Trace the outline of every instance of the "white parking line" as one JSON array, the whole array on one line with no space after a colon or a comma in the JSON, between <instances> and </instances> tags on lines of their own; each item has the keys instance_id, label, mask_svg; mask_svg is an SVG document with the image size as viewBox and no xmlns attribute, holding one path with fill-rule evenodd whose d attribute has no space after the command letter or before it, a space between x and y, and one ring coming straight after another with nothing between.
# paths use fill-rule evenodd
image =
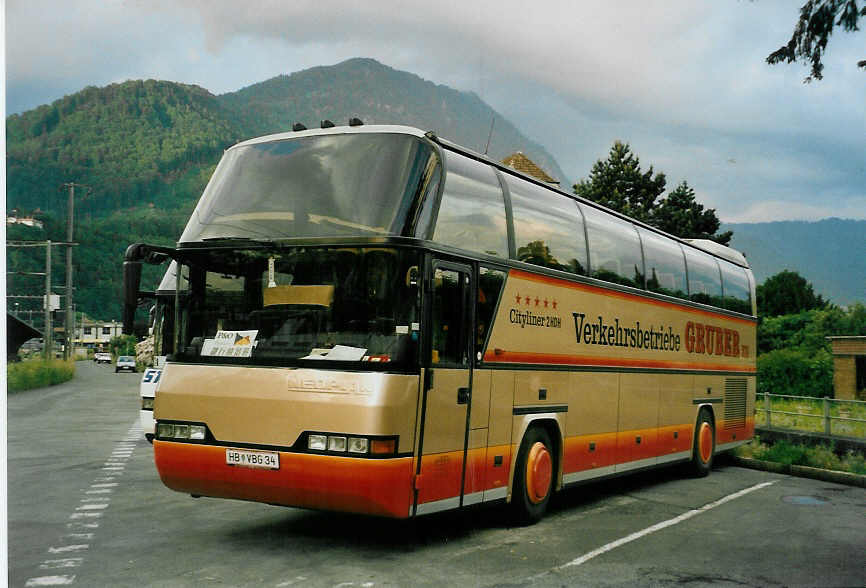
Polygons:
<instances>
[{"instance_id":1,"label":"white parking line","mask_svg":"<svg viewBox=\"0 0 866 588\"><path fill-rule=\"evenodd\" d=\"M124 473L126 463L131 457L137 442L142 436L140 424L137 419L122 441L115 445L111 454L102 465L101 471L87 490L81 490L85 495L80 499L80 503L70 515L66 527L70 530L91 530L88 532L73 532L62 535L60 539L71 543L63 545L52 546L47 549L49 554L83 553L89 550L90 544L80 542L84 540L93 540L95 534L92 530L99 528L99 522L92 519L99 519L110 505L111 496L106 495L95 497L86 495L101 494L111 494L118 485L115 481L116 477ZM69 585L75 583L76 575L35 576L26 581L25 587ZM84 557L70 557L59 559L46 559L38 567L43 570L80 567L84 561Z\"/></svg>"},{"instance_id":2,"label":"white parking line","mask_svg":"<svg viewBox=\"0 0 866 588\"><path fill-rule=\"evenodd\" d=\"M60 576L45 576L32 578L28 579L25 585L26 587L43 586L48 586L69 585L73 583L75 579L75 575L70 576L66 575Z\"/></svg>"},{"instance_id":3,"label":"white parking line","mask_svg":"<svg viewBox=\"0 0 866 588\"><path fill-rule=\"evenodd\" d=\"M48 551L53 554L73 552L79 551L83 551L89 549L89 544L74 544L58 547L49 547Z\"/></svg>"},{"instance_id":4,"label":"white parking line","mask_svg":"<svg viewBox=\"0 0 866 588\"><path fill-rule=\"evenodd\" d=\"M757 484L724 497L718 500L673 518L656 524L600 547L554 569L562 569L574 566L578 566L600 555L650 534L680 523L747 494L774 484L775 480Z\"/></svg>"},{"instance_id":5,"label":"white parking line","mask_svg":"<svg viewBox=\"0 0 866 588\"><path fill-rule=\"evenodd\" d=\"M68 558L51 560L47 560L39 565L40 569L48 569L71 568L80 566L83 558L78 557L76 558Z\"/></svg>"}]
</instances>

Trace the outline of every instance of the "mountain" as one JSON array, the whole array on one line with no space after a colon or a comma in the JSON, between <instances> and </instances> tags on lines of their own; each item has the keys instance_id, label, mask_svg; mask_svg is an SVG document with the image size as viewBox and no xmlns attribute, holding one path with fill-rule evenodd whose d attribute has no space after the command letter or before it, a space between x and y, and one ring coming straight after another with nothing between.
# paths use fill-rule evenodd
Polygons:
<instances>
[{"instance_id":1,"label":"mountain","mask_svg":"<svg viewBox=\"0 0 866 588\"><path fill-rule=\"evenodd\" d=\"M218 97L222 104L236 114L243 129L252 136L290 129L293 123L300 122L311 128L318 125L321 120L329 119L338 124L345 124L350 117L358 117L367 124L403 124L417 127L482 153L485 149L493 121L493 132L488 151L490 157L498 161L520 150L555 178L565 181L566 177L552 156L541 146L527 139L516 128L473 93L462 92L427 81L414 74L393 69L371 59L356 58L329 67L317 67L288 75L283 75Z\"/></svg>"},{"instance_id":2,"label":"mountain","mask_svg":"<svg viewBox=\"0 0 866 588\"><path fill-rule=\"evenodd\" d=\"M848 220L831 218L815 222L795 221L725 224L720 230L733 230L732 247L746 254L755 275L757 283L761 283L769 277L786 269L797 272L813 284L816 293L838 305L848 305L855 302L866 302L866 220Z\"/></svg>"},{"instance_id":3,"label":"mountain","mask_svg":"<svg viewBox=\"0 0 866 588\"><path fill-rule=\"evenodd\" d=\"M76 247L74 257L77 308L98 319L119 318L122 254L129 243L140 241L169 245L175 242L224 149L241 139L288 130L296 120L313 127L326 118L342 125L355 115L368 124L403 124L434 131L440 136L483 153L494 118L495 124L488 154L497 160L520 150L555 177L566 178L554 159L544 148L523 136L516 128L473 93L460 92L367 59L354 59L332 66L315 68L274 78L218 97L202 87L167 81L135 80L99 88L89 87L44 106L7 117L7 211L17 209L45 220L44 231L17 225L7 227L7 239L65 241L66 193L58 188L67 181L89 186L75 191ZM44 251L40 248L22 249L7 247L9 271L44 272ZM9 294L44 294L38 279L15 275L6 283ZM55 284L64 282L63 251L53 252ZM143 288L158 279L156 271L147 271Z\"/></svg>"}]
</instances>

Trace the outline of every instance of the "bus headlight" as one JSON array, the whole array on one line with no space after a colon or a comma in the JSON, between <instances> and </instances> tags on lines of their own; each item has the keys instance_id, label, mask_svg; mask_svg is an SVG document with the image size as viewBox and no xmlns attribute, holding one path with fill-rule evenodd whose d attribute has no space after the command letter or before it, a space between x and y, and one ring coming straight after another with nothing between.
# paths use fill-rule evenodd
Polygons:
<instances>
[{"instance_id":1,"label":"bus headlight","mask_svg":"<svg viewBox=\"0 0 866 588\"><path fill-rule=\"evenodd\" d=\"M346 453L361 456L390 457L397 453L397 437L391 437L383 438L356 436L341 434L308 433L306 446L308 450L331 453Z\"/></svg>"},{"instance_id":2,"label":"bus headlight","mask_svg":"<svg viewBox=\"0 0 866 588\"><path fill-rule=\"evenodd\" d=\"M156 438L160 440L180 440L203 441L207 439L207 427L203 424L173 423L158 422L156 428Z\"/></svg>"},{"instance_id":3,"label":"bus headlight","mask_svg":"<svg viewBox=\"0 0 866 588\"><path fill-rule=\"evenodd\" d=\"M312 450L325 450L327 447L327 435L309 435L308 440L308 448Z\"/></svg>"},{"instance_id":4,"label":"bus headlight","mask_svg":"<svg viewBox=\"0 0 866 588\"><path fill-rule=\"evenodd\" d=\"M342 436L328 436L328 447L329 451L342 452L346 452L346 445L347 441L346 437Z\"/></svg>"},{"instance_id":5,"label":"bus headlight","mask_svg":"<svg viewBox=\"0 0 866 588\"><path fill-rule=\"evenodd\" d=\"M348 441L348 452L358 454L366 454L368 450L368 440L365 438L354 437L350 437Z\"/></svg>"}]
</instances>

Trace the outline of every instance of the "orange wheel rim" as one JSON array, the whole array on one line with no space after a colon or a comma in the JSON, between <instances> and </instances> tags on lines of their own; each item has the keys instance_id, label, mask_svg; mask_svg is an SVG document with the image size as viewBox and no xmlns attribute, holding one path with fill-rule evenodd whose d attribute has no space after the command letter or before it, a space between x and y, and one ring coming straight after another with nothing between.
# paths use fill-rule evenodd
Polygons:
<instances>
[{"instance_id":1,"label":"orange wheel rim","mask_svg":"<svg viewBox=\"0 0 866 588\"><path fill-rule=\"evenodd\" d=\"M536 442L531 448L527 459L526 474L526 487L528 498L533 504L537 504L543 501L548 495L550 491L552 479L552 457L546 446L540 442Z\"/></svg>"},{"instance_id":2,"label":"orange wheel rim","mask_svg":"<svg viewBox=\"0 0 866 588\"><path fill-rule=\"evenodd\" d=\"M712 428L708 422L702 422L699 429L698 444L699 454L701 459L704 463L708 463L711 459L713 446L712 432Z\"/></svg>"}]
</instances>

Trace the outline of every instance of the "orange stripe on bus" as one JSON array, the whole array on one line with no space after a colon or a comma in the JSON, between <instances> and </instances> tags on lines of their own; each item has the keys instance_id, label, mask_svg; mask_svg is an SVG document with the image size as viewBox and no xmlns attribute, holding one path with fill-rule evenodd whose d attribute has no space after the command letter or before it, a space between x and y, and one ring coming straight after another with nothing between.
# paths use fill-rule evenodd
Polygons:
<instances>
[{"instance_id":1,"label":"orange stripe on bus","mask_svg":"<svg viewBox=\"0 0 866 588\"><path fill-rule=\"evenodd\" d=\"M662 307L675 309L689 313L738 322L745 324L753 325L756 321L692 307L676 303L648 298L638 295L605 288L532 273L521 270L512 269L509 274L520 279L561 287L601 294L609 297L638 302Z\"/></svg>"},{"instance_id":2,"label":"orange stripe on bus","mask_svg":"<svg viewBox=\"0 0 866 588\"><path fill-rule=\"evenodd\" d=\"M170 442L155 440L154 447L156 467L164 484L174 490L197 495L248 500L298 507L360 513L402 518L408 517L412 496L413 458L367 459L279 452L280 470L272 470L226 465L225 460L225 447Z\"/></svg>"},{"instance_id":3,"label":"orange stripe on bus","mask_svg":"<svg viewBox=\"0 0 866 588\"><path fill-rule=\"evenodd\" d=\"M559 354L524 352L497 350L487 350L484 356L484 361L490 363L517 363L555 365L577 365L620 368L626 367L641 368L691 370L740 372L751 373L756 371L755 366L748 366L711 363L636 359L622 359L610 357L600 357Z\"/></svg>"},{"instance_id":4,"label":"orange stripe on bus","mask_svg":"<svg viewBox=\"0 0 866 588\"><path fill-rule=\"evenodd\" d=\"M563 465L563 474L567 474L628 463L632 461L691 451L695 424L678 424L664 427L602 433L569 437L564 440ZM716 445L751 438L754 433L754 419L748 418L742 427L724 428L725 421L716 421ZM642 438L640 444L635 441L638 437Z\"/></svg>"}]
</instances>

